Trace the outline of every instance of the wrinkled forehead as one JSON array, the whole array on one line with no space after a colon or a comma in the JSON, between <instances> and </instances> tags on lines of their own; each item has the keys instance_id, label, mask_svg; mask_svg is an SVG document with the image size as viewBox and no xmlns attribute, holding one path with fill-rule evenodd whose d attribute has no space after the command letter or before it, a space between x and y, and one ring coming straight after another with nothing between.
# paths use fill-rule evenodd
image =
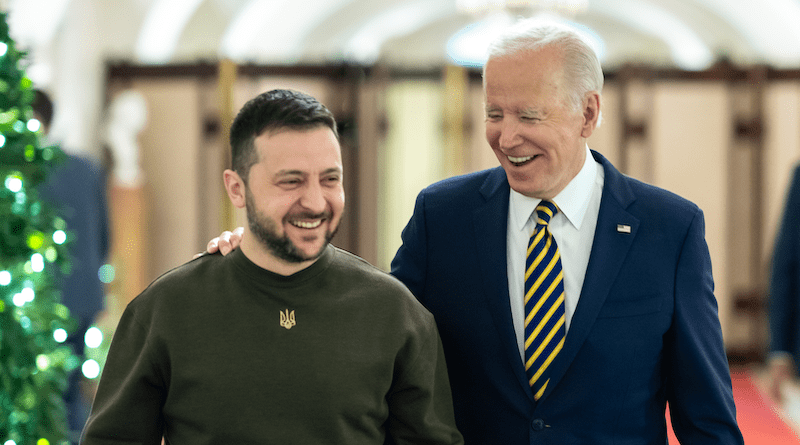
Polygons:
<instances>
[{"instance_id":1,"label":"wrinkled forehead","mask_svg":"<svg viewBox=\"0 0 800 445\"><path fill-rule=\"evenodd\" d=\"M561 60L550 54L538 52L536 53L520 54L498 57L489 60L484 67L484 95L487 105L496 101L523 103L534 99L538 102L547 102L557 98L566 99L569 95L569 89L563 71Z\"/></svg>"},{"instance_id":2,"label":"wrinkled forehead","mask_svg":"<svg viewBox=\"0 0 800 445\"><path fill-rule=\"evenodd\" d=\"M523 64L529 66L529 68L536 67L540 70L546 69L554 71L560 71L566 58L566 52L564 48L553 44L546 44L532 48L518 48L504 52L490 55L484 65L482 70L484 83L485 83L488 69L494 62L501 61L511 61L518 64Z\"/></svg>"},{"instance_id":3,"label":"wrinkled forehead","mask_svg":"<svg viewBox=\"0 0 800 445\"><path fill-rule=\"evenodd\" d=\"M338 139L332 130L326 126L316 126L316 127L300 129L284 128L263 133L255 139L255 145L259 156L259 160L267 164L270 170L290 169L294 170L299 169L310 171L319 171L332 168L341 168L341 147Z\"/></svg>"}]
</instances>

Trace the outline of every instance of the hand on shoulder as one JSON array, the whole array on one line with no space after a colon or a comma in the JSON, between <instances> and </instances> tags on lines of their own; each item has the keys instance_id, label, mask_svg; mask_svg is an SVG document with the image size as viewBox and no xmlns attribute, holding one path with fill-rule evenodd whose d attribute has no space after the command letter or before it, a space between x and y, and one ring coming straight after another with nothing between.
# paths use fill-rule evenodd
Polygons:
<instances>
[{"instance_id":1,"label":"hand on shoulder","mask_svg":"<svg viewBox=\"0 0 800 445\"><path fill-rule=\"evenodd\" d=\"M214 238L208 242L206 252L202 252L195 255L193 258L197 258L205 253L213 254L219 252L224 256L237 248L241 242L244 230L244 227L238 227L232 231L223 231L219 236Z\"/></svg>"}]
</instances>

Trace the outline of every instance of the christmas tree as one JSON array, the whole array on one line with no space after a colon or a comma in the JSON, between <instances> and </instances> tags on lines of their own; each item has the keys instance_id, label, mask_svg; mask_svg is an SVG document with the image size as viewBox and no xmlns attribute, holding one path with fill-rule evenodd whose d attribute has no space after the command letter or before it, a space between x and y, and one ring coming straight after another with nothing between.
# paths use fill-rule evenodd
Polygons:
<instances>
[{"instance_id":1,"label":"christmas tree","mask_svg":"<svg viewBox=\"0 0 800 445\"><path fill-rule=\"evenodd\" d=\"M42 147L39 142L40 124L33 116L30 104L33 98L32 83L24 74L24 52L18 50L10 36L5 14L0 12L0 445L43 445L68 443L66 417L62 394L67 384L67 373L79 365L79 360L63 342L74 327L67 308L60 303L60 293L53 276L68 271L69 264L66 242L69 236L65 222L57 216L53 207L39 199L36 188L64 154L56 147Z\"/></svg>"}]
</instances>

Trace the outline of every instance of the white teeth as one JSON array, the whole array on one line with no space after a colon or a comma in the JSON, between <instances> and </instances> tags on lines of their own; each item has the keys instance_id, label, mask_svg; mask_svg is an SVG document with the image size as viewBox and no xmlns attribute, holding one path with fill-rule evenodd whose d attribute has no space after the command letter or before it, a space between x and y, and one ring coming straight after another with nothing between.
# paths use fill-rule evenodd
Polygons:
<instances>
[{"instance_id":1,"label":"white teeth","mask_svg":"<svg viewBox=\"0 0 800 445\"><path fill-rule=\"evenodd\" d=\"M298 227L308 229L313 229L318 227L322 224L322 220L317 220L313 222L297 221L291 221L291 225L292 224Z\"/></svg>"},{"instance_id":2,"label":"white teeth","mask_svg":"<svg viewBox=\"0 0 800 445\"><path fill-rule=\"evenodd\" d=\"M507 156L508 159L513 163L522 163L529 160L533 158L533 156L521 157L517 157Z\"/></svg>"}]
</instances>

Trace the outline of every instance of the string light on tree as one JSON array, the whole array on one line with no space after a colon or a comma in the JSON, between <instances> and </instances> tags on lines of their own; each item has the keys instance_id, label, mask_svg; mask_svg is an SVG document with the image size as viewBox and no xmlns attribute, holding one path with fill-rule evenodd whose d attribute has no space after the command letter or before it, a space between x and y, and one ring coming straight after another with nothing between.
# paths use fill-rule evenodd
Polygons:
<instances>
[{"instance_id":1,"label":"string light on tree","mask_svg":"<svg viewBox=\"0 0 800 445\"><path fill-rule=\"evenodd\" d=\"M103 339L103 335L101 330L97 327L93 326L86 331L85 338L85 343L87 347L92 348L98 348L102 343Z\"/></svg>"}]
</instances>

